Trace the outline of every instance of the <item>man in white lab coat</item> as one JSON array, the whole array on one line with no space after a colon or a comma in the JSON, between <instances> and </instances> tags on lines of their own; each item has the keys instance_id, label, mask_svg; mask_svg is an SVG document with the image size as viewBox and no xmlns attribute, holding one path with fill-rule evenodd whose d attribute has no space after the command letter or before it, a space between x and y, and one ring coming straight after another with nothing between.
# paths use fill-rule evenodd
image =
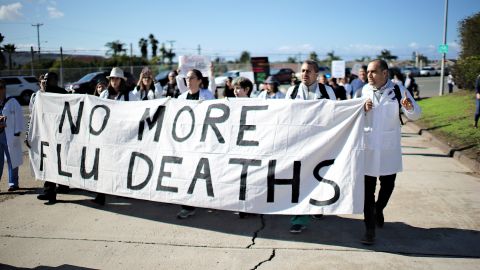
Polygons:
<instances>
[{"instance_id":1,"label":"man in white lab coat","mask_svg":"<svg viewBox=\"0 0 480 270\"><path fill-rule=\"evenodd\" d=\"M400 107L407 119L416 120L421 116L421 110L407 90L401 86L397 86L388 79L388 64L383 60L373 60L367 67L368 84L364 86L358 96L366 98L365 109L366 113L365 130L365 191L364 214L366 229L365 235L360 242L371 246L375 241L375 224L380 228L384 225L383 210L386 206L394 188L395 179L398 172L402 171L401 132ZM377 201L375 203L375 190L377 177L381 185Z\"/></svg>"},{"instance_id":2,"label":"man in white lab coat","mask_svg":"<svg viewBox=\"0 0 480 270\"><path fill-rule=\"evenodd\" d=\"M18 179L19 178L18 174L19 166L23 164L22 145L20 134L24 131L25 126L22 108L18 102L14 97L6 98L6 86L3 80L0 80L0 139L1 148L0 177L3 173L4 158L7 159L9 178L9 187L8 191L13 191L18 190L19 186Z\"/></svg>"}]
</instances>

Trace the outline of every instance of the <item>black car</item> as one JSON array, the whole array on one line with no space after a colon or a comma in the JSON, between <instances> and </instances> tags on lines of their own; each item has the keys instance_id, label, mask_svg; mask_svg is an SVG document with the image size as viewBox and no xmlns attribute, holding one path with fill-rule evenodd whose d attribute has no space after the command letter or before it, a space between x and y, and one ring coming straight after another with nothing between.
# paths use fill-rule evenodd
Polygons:
<instances>
[{"instance_id":1,"label":"black car","mask_svg":"<svg viewBox=\"0 0 480 270\"><path fill-rule=\"evenodd\" d=\"M159 72L155 77L155 80L161 84L163 86L165 86L168 82L168 74L172 71L168 70L167 70Z\"/></svg>"},{"instance_id":2,"label":"black car","mask_svg":"<svg viewBox=\"0 0 480 270\"><path fill-rule=\"evenodd\" d=\"M68 90L70 91L74 91L74 93L85 94L93 94L95 90L95 87L98 82L103 80L108 81L106 77L110 75L110 71L105 71L101 72L97 72L89 73L84 76L78 81L71 84ZM127 78L126 85L127 83L127 89L132 90L136 85L136 80L134 76L129 72L124 72L124 76Z\"/></svg>"},{"instance_id":3,"label":"black car","mask_svg":"<svg viewBox=\"0 0 480 270\"><path fill-rule=\"evenodd\" d=\"M291 80L292 72L293 74L295 73L292 69L288 68L282 68L280 69L271 69L270 71L270 75L274 77L280 84L284 84L288 83L289 84Z\"/></svg>"}]
</instances>

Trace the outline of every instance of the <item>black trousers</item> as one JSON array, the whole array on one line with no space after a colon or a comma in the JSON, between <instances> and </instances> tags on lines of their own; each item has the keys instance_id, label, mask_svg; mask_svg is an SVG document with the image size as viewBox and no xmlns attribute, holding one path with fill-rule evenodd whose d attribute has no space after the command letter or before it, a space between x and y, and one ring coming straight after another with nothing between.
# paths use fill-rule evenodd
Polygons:
<instances>
[{"instance_id":1,"label":"black trousers","mask_svg":"<svg viewBox=\"0 0 480 270\"><path fill-rule=\"evenodd\" d=\"M377 201L375 203L375 194L377 178L371 176L365 175L365 187L364 210L364 216L366 228L368 230L375 230L375 212L383 212L384 207L385 208L394 189L395 183L396 174L391 174L393 175L379 176L380 184L380 188Z\"/></svg>"}]
</instances>

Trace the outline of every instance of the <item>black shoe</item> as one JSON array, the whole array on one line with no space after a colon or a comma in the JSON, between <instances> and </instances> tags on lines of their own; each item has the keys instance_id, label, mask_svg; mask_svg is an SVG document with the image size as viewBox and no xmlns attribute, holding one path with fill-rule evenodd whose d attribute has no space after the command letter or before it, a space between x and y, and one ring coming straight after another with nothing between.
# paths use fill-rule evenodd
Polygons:
<instances>
[{"instance_id":1,"label":"black shoe","mask_svg":"<svg viewBox=\"0 0 480 270\"><path fill-rule=\"evenodd\" d=\"M56 204L57 201L55 197L54 198L50 198L47 202L44 203L44 205L52 205Z\"/></svg>"},{"instance_id":2,"label":"black shoe","mask_svg":"<svg viewBox=\"0 0 480 270\"><path fill-rule=\"evenodd\" d=\"M377 227L379 228L383 228L384 226L384 218L383 211L379 211L375 213L376 223Z\"/></svg>"},{"instance_id":3,"label":"black shoe","mask_svg":"<svg viewBox=\"0 0 480 270\"><path fill-rule=\"evenodd\" d=\"M312 218L318 220L323 218L325 216L322 214L318 214L316 215L311 215Z\"/></svg>"},{"instance_id":4,"label":"black shoe","mask_svg":"<svg viewBox=\"0 0 480 270\"><path fill-rule=\"evenodd\" d=\"M301 224L295 224L291 226L289 231L291 232L289 233L298 234L302 232L302 231L306 229L306 226Z\"/></svg>"},{"instance_id":5,"label":"black shoe","mask_svg":"<svg viewBox=\"0 0 480 270\"><path fill-rule=\"evenodd\" d=\"M42 200L49 200L51 196L52 195L45 194L41 194L37 196L37 199Z\"/></svg>"},{"instance_id":6,"label":"black shoe","mask_svg":"<svg viewBox=\"0 0 480 270\"><path fill-rule=\"evenodd\" d=\"M373 230L367 230L367 231L362 239L360 240L362 244L367 245L373 245L375 242L375 231Z\"/></svg>"},{"instance_id":7,"label":"black shoe","mask_svg":"<svg viewBox=\"0 0 480 270\"><path fill-rule=\"evenodd\" d=\"M20 188L17 186L10 186L8 190L10 192L12 192L17 190Z\"/></svg>"},{"instance_id":8,"label":"black shoe","mask_svg":"<svg viewBox=\"0 0 480 270\"><path fill-rule=\"evenodd\" d=\"M98 193L93 201L92 199L92 202L102 206L105 205L105 194L103 194L99 193L99 195Z\"/></svg>"}]
</instances>

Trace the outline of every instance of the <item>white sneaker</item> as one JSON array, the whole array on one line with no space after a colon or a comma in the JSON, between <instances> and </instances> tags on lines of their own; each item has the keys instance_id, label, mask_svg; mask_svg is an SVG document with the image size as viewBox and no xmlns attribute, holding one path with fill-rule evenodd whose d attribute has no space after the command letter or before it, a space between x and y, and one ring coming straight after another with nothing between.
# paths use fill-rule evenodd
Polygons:
<instances>
[{"instance_id":1,"label":"white sneaker","mask_svg":"<svg viewBox=\"0 0 480 270\"><path fill-rule=\"evenodd\" d=\"M190 216L196 215L195 214L195 210L191 210L183 209L177 214L177 218L181 219L185 219L189 217Z\"/></svg>"}]
</instances>

